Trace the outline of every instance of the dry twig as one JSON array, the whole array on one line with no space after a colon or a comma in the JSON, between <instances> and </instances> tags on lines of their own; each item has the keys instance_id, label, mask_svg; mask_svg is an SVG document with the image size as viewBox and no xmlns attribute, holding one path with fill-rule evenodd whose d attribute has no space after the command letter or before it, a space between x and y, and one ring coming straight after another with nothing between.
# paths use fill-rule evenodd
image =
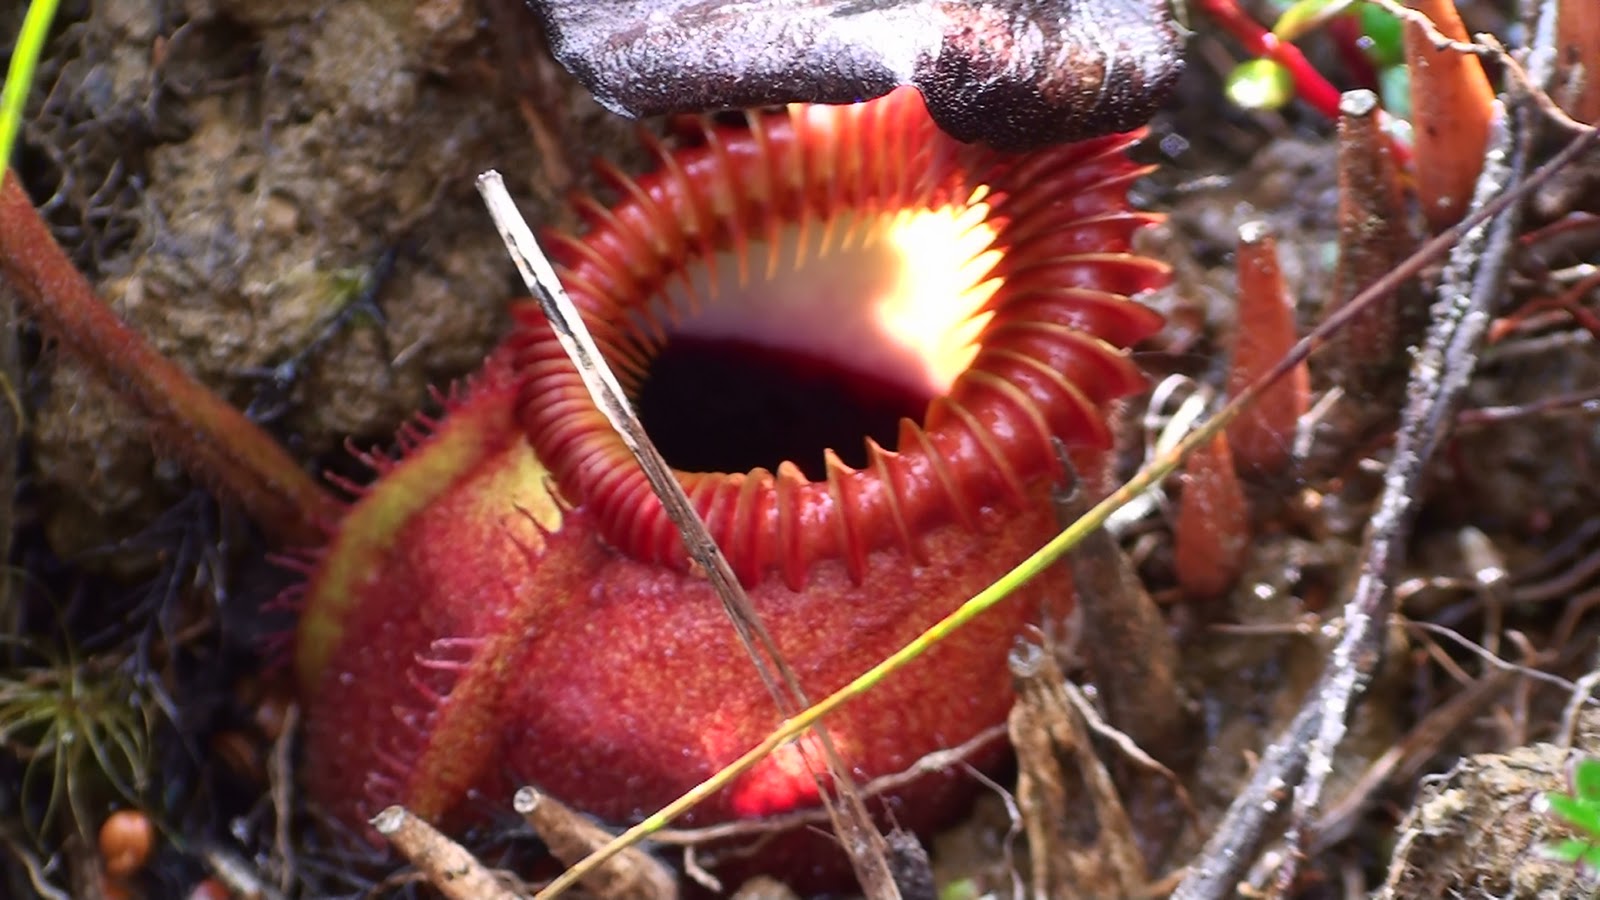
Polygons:
<instances>
[{"instance_id":1,"label":"dry twig","mask_svg":"<svg viewBox=\"0 0 1600 900\"><path fill-rule=\"evenodd\" d=\"M513 799L513 808L543 840L554 856L569 865L574 864L610 840L614 836L562 803L531 788L525 787L517 791ZM676 900L679 894L677 878L665 865L640 848L634 846L609 859L584 879L583 884L597 896L606 900Z\"/></svg>"},{"instance_id":2,"label":"dry twig","mask_svg":"<svg viewBox=\"0 0 1600 900\"><path fill-rule=\"evenodd\" d=\"M1266 750L1259 766L1173 896L1185 900L1231 896L1237 881L1260 847L1268 824L1293 792L1298 823L1289 837L1290 851L1279 874L1279 886L1288 885L1296 872L1300 840L1318 804L1351 704L1364 688L1381 657L1382 626L1392 605L1392 572L1401 559L1418 492L1415 488L1432 452L1457 409L1490 319L1490 304L1500 293L1518 206L1522 200L1595 145L1595 130L1583 131L1537 172L1523 180L1524 152L1511 153L1512 129L1500 126L1475 194L1472 213L1460 224L1432 240L1387 277L1364 292L1345 311L1388 293L1403 279L1414 276L1422 263L1453 247L1426 344L1413 369L1407 405L1385 491L1372 524L1360 578L1345 611L1345 631L1330 659L1330 667L1283 735Z\"/></svg>"},{"instance_id":3,"label":"dry twig","mask_svg":"<svg viewBox=\"0 0 1600 900\"><path fill-rule=\"evenodd\" d=\"M506 889L495 874L478 862L471 853L426 822L399 806L391 806L375 816L370 824L420 871L427 877L430 883L450 900L519 900L518 895Z\"/></svg>"},{"instance_id":4,"label":"dry twig","mask_svg":"<svg viewBox=\"0 0 1600 900\"><path fill-rule=\"evenodd\" d=\"M1051 898L1093 888L1123 896L1136 896L1147 880L1142 856L1130 820L1105 765L1094 752L1087 725L1065 692L1065 680L1050 654L1036 645L1024 644L1012 653L1011 665L1019 696L1009 719L1012 741L1018 753L1019 774L1016 798L1022 812L1031 851L1033 894Z\"/></svg>"}]
</instances>

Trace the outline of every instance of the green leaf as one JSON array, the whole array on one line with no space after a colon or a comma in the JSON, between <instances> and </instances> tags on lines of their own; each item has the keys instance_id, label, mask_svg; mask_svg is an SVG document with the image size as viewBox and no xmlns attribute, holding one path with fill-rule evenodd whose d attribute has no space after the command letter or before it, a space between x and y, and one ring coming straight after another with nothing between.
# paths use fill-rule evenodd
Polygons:
<instances>
[{"instance_id":1,"label":"green leaf","mask_svg":"<svg viewBox=\"0 0 1600 900\"><path fill-rule=\"evenodd\" d=\"M982 895L974 879L970 878L963 878L950 883L939 891L938 900L975 900Z\"/></svg>"},{"instance_id":2,"label":"green leaf","mask_svg":"<svg viewBox=\"0 0 1600 900\"><path fill-rule=\"evenodd\" d=\"M1295 96L1292 77L1286 68L1271 59L1254 59L1239 64L1228 76L1225 89L1230 100L1244 109L1257 110L1275 110L1283 107Z\"/></svg>"},{"instance_id":3,"label":"green leaf","mask_svg":"<svg viewBox=\"0 0 1600 900\"><path fill-rule=\"evenodd\" d=\"M1592 870L1600 871L1600 845L1584 840L1567 839L1553 844L1547 844L1540 848L1542 858L1567 863L1576 863Z\"/></svg>"},{"instance_id":4,"label":"green leaf","mask_svg":"<svg viewBox=\"0 0 1600 900\"><path fill-rule=\"evenodd\" d=\"M1600 838L1600 807L1593 802L1562 794L1551 793L1545 795L1551 810L1572 826L1596 836Z\"/></svg>"},{"instance_id":5,"label":"green leaf","mask_svg":"<svg viewBox=\"0 0 1600 900\"><path fill-rule=\"evenodd\" d=\"M1553 844L1547 845L1543 848L1545 857L1563 862L1571 863L1580 861L1587 853L1594 849L1594 845L1589 842L1572 839L1565 839Z\"/></svg>"},{"instance_id":6,"label":"green leaf","mask_svg":"<svg viewBox=\"0 0 1600 900\"><path fill-rule=\"evenodd\" d=\"M1410 93L1410 71L1404 64L1380 69L1378 75L1380 97L1384 108L1391 113L1394 121L1409 120L1411 112Z\"/></svg>"},{"instance_id":7,"label":"green leaf","mask_svg":"<svg viewBox=\"0 0 1600 900\"><path fill-rule=\"evenodd\" d=\"M1293 41L1318 28L1331 18L1343 12L1351 6L1354 0L1300 0L1291 6L1279 17L1272 30L1274 35L1282 40Z\"/></svg>"},{"instance_id":8,"label":"green leaf","mask_svg":"<svg viewBox=\"0 0 1600 900\"><path fill-rule=\"evenodd\" d=\"M1384 68L1401 65L1404 60L1403 26L1400 20L1382 8L1369 3L1362 3L1356 9L1360 19L1362 32L1365 37L1362 47L1378 68Z\"/></svg>"},{"instance_id":9,"label":"green leaf","mask_svg":"<svg viewBox=\"0 0 1600 900\"><path fill-rule=\"evenodd\" d=\"M1600 759L1592 758L1585 758L1576 764L1573 776L1574 796L1593 803L1600 803Z\"/></svg>"}]
</instances>

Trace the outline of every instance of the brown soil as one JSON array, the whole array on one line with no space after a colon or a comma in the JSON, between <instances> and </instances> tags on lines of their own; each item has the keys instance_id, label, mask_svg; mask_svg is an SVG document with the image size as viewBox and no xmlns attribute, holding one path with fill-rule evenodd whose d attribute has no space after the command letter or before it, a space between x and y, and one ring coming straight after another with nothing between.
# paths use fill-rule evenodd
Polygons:
<instances>
[{"instance_id":1,"label":"brown soil","mask_svg":"<svg viewBox=\"0 0 1600 900\"><path fill-rule=\"evenodd\" d=\"M506 22L479 20L488 11L460 2L321 4L107 0L62 31L41 82L52 81L27 135L43 163L35 189L54 192L52 218L64 231L95 235L72 243L107 301L165 352L235 403L261 411L308 460L326 456L350 436L362 443L386 441L401 420L428 401L428 388L473 370L502 327L513 273L471 185L474 175L494 166L522 189L531 221L551 224L575 166L598 148L631 148L632 126L603 114L544 57L518 3L493 8ZM51 498L47 527L56 550L69 557L129 533L172 499L176 472L157 468L147 441L105 388L86 383L71 364L45 366L34 437L38 476ZM552 159L540 154L519 109L519 99L553 125Z\"/></svg>"}]
</instances>

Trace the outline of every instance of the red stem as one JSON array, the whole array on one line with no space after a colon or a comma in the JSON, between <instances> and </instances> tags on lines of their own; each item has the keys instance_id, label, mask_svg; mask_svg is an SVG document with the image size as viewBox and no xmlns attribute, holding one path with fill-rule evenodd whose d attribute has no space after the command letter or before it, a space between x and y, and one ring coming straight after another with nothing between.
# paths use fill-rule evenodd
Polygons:
<instances>
[{"instance_id":1,"label":"red stem","mask_svg":"<svg viewBox=\"0 0 1600 900\"><path fill-rule=\"evenodd\" d=\"M0 274L16 287L30 313L75 356L130 399L151 418L158 438L183 459L192 475L237 502L272 538L288 544L310 545L320 543L340 514L338 503L263 430L160 353L105 305L55 241L12 172L7 171L0 186Z\"/></svg>"},{"instance_id":2,"label":"red stem","mask_svg":"<svg viewBox=\"0 0 1600 900\"><path fill-rule=\"evenodd\" d=\"M1297 96L1331 121L1338 121L1339 115L1340 91L1319 72L1293 43L1282 40L1243 11L1234 0L1196 0L1194 6L1210 17L1245 48L1249 53L1275 61L1288 71L1295 86ZM1396 160L1403 165L1409 165L1411 157L1409 146L1390 135L1390 140Z\"/></svg>"},{"instance_id":3,"label":"red stem","mask_svg":"<svg viewBox=\"0 0 1600 900\"><path fill-rule=\"evenodd\" d=\"M1600 340L1600 317L1583 305L1583 297L1600 286L1600 272L1586 277L1558 296L1536 298L1526 303L1510 314L1494 323L1490 333L1490 343L1497 343L1539 313L1551 310L1557 310L1571 317L1575 323L1596 338Z\"/></svg>"},{"instance_id":4,"label":"red stem","mask_svg":"<svg viewBox=\"0 0 1600 900\"><path fill-rule=\"evenodd\" d=\"M1354 15L1345 14L1333 18L1326 26L1343 65L1352 79L1361 87L1375 91L1379 89L1379 73L1372 60L1360 45L1363 31L1360 19Z\"/></svg>"}]
</instances>

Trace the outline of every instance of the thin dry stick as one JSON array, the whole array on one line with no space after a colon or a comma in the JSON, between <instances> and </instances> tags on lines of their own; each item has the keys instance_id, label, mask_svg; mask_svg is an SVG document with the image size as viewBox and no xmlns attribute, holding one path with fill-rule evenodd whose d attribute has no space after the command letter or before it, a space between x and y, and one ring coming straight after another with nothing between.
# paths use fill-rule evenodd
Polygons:
<instances>
[{"instance_id":1,"label":"thin dry stick","mask_svg":"<svg viewBox=\"0 0 1600 900\"><path fill-rule=\"evenodd\" d=\"M478 187L513 260L596 403L640 465L668 516L680 530L688 556L701 568L722 601L740 639L782 714L787 717L810 705L792 669L787 665L729 565L668 465L632 411L621 386L610 369L544 253L513 202L499 173L492 170L479 176ZM836 799L813 768L835 829L851 861L866 896L879 900L899 900L899 893L889 869L884 838L878 833L825 728L819 722L814 728L837 793ZM558 878L543 894L555 897L572 882Z\"/></svg>"},{"instance_id":2,"label":"thin dry stick","mask_svg":"<svg viewBox=\"0 0 1600 900\"><path fill-rule=\"evenodd\" d=\"M1334 755L1346 731L1350 704L1359 696L1381 659L1383 626L1393 605L1392 575L1403 561L1426 465L1462 405L1491 321L1495 302L1503 293L1522 206L1516 203L1468 232L1452 251L1444 273L1427 340L1414 365L1408 389L1408 403L1396 441L1394 460L1385 478L1385 488L1369 530L1364 563L1354 592L1345 609L1346 630L1330 661L1330 672L1323 682L1330 690L1318 692L1324 712L1306 764L1306 778L1296 793L1294 825L1287 839L1289 852L1277 879L1280 890L1288 891L1297 870L1302 839L1312 824L1326 780L1332 773ZM1482 208L1524 178L1540 103L1533 98L1550 79L1554 5L1546 2L1532 54L1531 82L1523 82L1516 93L1520 102L1514 129L1500 107L1481 173L1475 185L1472 207ZM1581 147L1592 146L1597 135L1592 128L1572 143Z\"/></svg>"},{"instance_id":3,"label":"thin dry stick","mask_svg":"<svg viewBox=\"0 0 1600 900\"><path fill-rule=\"evenodd\" d=\"M662 829L651 834L651 840L658 844L690 846L722 840L772 834L823 822L827 818L821 810L807 809L756 820L740 820L698 828ZM905 770L871 780L859 788L863 797L870 798L900 789L928 775L967 765L969 759L1006 737L1006 725L990 726L957 747L932 752L919 759Z\"/></svg>"},{"instance_id":4,"label":"thin dry stick","mask_svg":"<svg viewBox=\"0 0 1600 900\"><path fill-rule=\"evenodd\" d=\"M1311 842L1311 852L1319 852L1349 837L1361 821L1361 816L1377 802L1382 785L1410 781L1418 769L1436 753L1446 737L1459 731L1488 704L1499 697L1514 675L1506 669L1497 669L1480 677L1445 703L1433 709L1402 739L1390 747L1367 767L1355 784L1316 824Z\"/></svg>"},{"instance_id":5,"label":"thin dry stick","mask_svg":"<svg viewBox=\"0 0 1600 900\"><path fill-rule=\"evenodd\" d=\"M1295 793L1294 825L1288 836L1289 853L1277 880L1285 890L1295 874L1304 833L1312 824L1338 748L1345 736L1350 706L1365 688L1382 658L1383 628L1393 604L1393 576L1405 558L1405 545L1419 506L1421 478L1462 402L1490 323L1494 301L1501 295L1520 209L1517 204L1481 227L1472 229L1453 250L1445 272L1427 340L1414 365L1408 387L1408 400L1379 503L1370 525L1364 559L1353 594L1344 609L1345 629L1331 656L1325 691L1319 692L1323 711L1317 737L1309 752L1305 779ZM1499 104L1491 122L1490 145L1472 204L1479 207L1523 174L1525 151L1512 152L1513 137Z\"/></svg>"},{"instance_id":6,"label":"thin dry stick","mask_svg":"<svg viewBox=\"0 0 1600 900\"><path fill-rule=\"evenodd\" d=\"M472 854L421 819L399 806L390 806L370 821L375 830L384 837L421 872L426 875L430 883L450 900L520 900L518 895L506 889L495 875L475 859Z\"/></svg>"},{"instance_id":7,"label":"thin dry stick","mask_svg":"<svg viewBox=\"0 0 1600 900\"><path fill-rule=\"evenodd\" d=\"M281 732L274 741L270 754L269 788L274 818L274 852L278 869L278 888L285 896L291 892L297 866L294 843L290 833L294 804L293 792L294 786L293 752L297 744L300 715L300 706L292 702L286 708Z\"/></svg>"},{"instance_id":8,"label":"thin dry stick","mask_svg":"<svg viewBox=\"0 0 1600 900\"><path fill-rule=\"evenodd\" d=\"M1570 748L1574 745L1580 720L1580 714L1584 706L1590 702L1596 689L1600 684L1600 657L1597 657L1589 672L1576 682L1568 702L1564 708L1557 742L1561 747Z\"/></svg>"},{"instance_id":9,"label":"thin dry stick","mask_svg":"<svg viewBox=\"0 0 1600 900\"><path fill-rule=\"evenodd\" d=\"M202 844L199 848L199 855L209 873L230 892L230 896L248 898L252 900L284 900L288 895L267 883L264 877L251 862L230 848L215 844Z\"/></svg>"},{"instance_id":10,"label":"thin dry stick","mask_svg":"<svg viewBox=\"0 0 1600 900\"><path fill-rule=\"evenodd\" d=\"M1364 610L1358 609L1354 624L1347 613L1347 631L1336 659L1346 674L1336 680L1337 672L1330 671L1279 739L1265 751L1252 779L1237 797L1216 832L1173 895L1176 900L1202 900L1232 896L1237 879L1250 864L1261 841L1268 821L1278 813L1306 766L1311 740L1324 732L1325 703L1338 692L1344 700L1328 704L1341 714L1351 697L1341 692L1360 683L1349 677L1356 662L1372 662L1357 657L1358 644L1351 643L1353 630L1371 634L1373 607ZM1595 145L1597 132L1591 129L1578 135L1558 154L1528 178L1518 181L1487 203L1482 203L1461 223L1435 237L1403 264L1325 322L1302 345L1353 316L1370 298L1381 296L1415 274L1420 266L1456 244L1465 232L1511 208ZM1407 423L1423 430L1409 439L1409 461L1396 451L1396 465L1417 466L1422 462L1414 453L1428 444L1422 438L1430 424L1428 416L1418 417L1408 408ZM1399 506L1390 503L1385 514L1392 523L1412 512L1404 502ZM1285 371L1303 357L1298 346L1273 373ZM1391 471L1388 483L1411 481L1400 472ZM1342 725L1330 727L1327 732L1342 731ZM1234 402L1247 399L1248 391Z\"/></svg>"},{"instance_id":11,"label":"thin dry stick","mask_svg":"<svg viewBox=\"0 0 1600 900\"><path fill-rule=\"evenodd\" d=\"M1479 658L1486 667L1518 676L1528 681L1546 684L1566 692L1574 690L1576 685L1573 681L1531 665L1509 661L1451 628L1431 622L1411 620L1405 620L1404 624L1409 629L1443 639ZM1535 662L1541 665L1552 665L1556 660L1554 650L1545 650Z\"/></svg>"},{"instance_id":12,"label":"thin dry stick","mask_svg":"<svg viewBox=\"0 0 1600 900\"><path fill-rule=\"evenodd\" d=\"M1549 124L1569 134L1580 133L1587 125L1571 116L1554 101L1547 90L1540 87L1549 85L1554 77L1557 62L1556 33L1558 22L1556 0L1529 0L1530 6L1536 4L1539 10L1537 26L1525 69L1518 59L1506 51L1492 33L1478 33L1473 40L1458 41L1443 33L1425 13L1402 5L1398 0L1368 0L1402 21L1416 24L1435 48L1475 56L1486 61L1492 60L1508 78L1511 87L1536 107Z\"/></svg>"},{"instance_id":13,"label":"thin dry stick","mask_svg":"<svg viewBox=\"0 0 1600 900\"><path fill-rule=\"evenodd\" d=\"M1065 684L1066 697L1076 708L1090 730L1106 741L1136 766L1165 780L1169 785L1177 802L1191 821L1198 821L1198 813L1182 780L1172 769L1150 755L1127 734L1119 730L1106 721L1077 684L1067 680Z\"/></svg>"},{"instance_id":14,"label":"thin dry stick","mask_svg":"<svg viewBox=\"0 0 1600 900\"><path fill-rule=\"evenodd\" d=\"M609 841L612 835L583 815L532 788L523 787L513 797L513 808L540 837L553 855L564 863L575 863ZM638 848L631 848L590 874L583 884L593 895L604 900L676 900L679 896L678 879L664 863Z\"/></svg>"}]
</instances>

